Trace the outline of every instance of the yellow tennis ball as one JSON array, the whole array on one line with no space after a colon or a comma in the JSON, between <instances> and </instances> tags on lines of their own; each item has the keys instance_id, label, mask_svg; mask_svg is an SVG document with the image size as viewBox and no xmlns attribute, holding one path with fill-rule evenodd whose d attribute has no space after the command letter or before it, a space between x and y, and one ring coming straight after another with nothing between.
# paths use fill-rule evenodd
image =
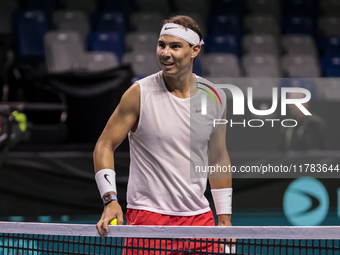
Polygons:
<instances>
[{"instance_id":1,"label":"yellow tennis ball","mask_svg":"<svg viewBox=\"0 0 340 255\"><path fill-rule=\"evenodd\" d=\"M117 225L118 221L117 222L117 218L112 219L109 223L109 225Z\"/></svg>"}]
</instances>

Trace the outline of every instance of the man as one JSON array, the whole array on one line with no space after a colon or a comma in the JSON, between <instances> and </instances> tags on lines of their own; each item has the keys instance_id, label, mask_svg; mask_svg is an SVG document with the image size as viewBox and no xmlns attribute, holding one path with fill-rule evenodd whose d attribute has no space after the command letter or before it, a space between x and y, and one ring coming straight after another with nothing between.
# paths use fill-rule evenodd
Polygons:
<instances>
[{"instance_id":1,"label":"man","mask_svg":"<svg viewBox=\"0 0 340 255\"><path fill-rule=\"evenodd\" d=\"M116 197L117 192L115 187L111 187L108 183L115 183L115 178L113 153L119 144L129 135L131 160L127 196L127 225L187 225L214 226L215 222L207 200L204 196L207 182L205 178L197 178L193 169L197 165L210 165L229 166L230 162L225 142L226 125L212 126L213 119L225 118L226 112L226 98L222 90L215 91L220 103L215 105L210 99L206 108L212 114L202 115L201 98L207 93L198 89L198 78L192 72L193 64L201 49L202 42L202 34L196 22L188 16L176 16L165 21L159 37L156 54L162 71L135 82L123 95L119 104L109 120L95 147L94 154L94 161L97 185L106 205L101 218L97 225L98 232L103 238L109 230L108 223L114 218L118 218L118 224L123 224L123 213ZM231 226L231 173L226 173L222 177L211 175L209 179L220 226Z\"/></svg>"}]
</instances>

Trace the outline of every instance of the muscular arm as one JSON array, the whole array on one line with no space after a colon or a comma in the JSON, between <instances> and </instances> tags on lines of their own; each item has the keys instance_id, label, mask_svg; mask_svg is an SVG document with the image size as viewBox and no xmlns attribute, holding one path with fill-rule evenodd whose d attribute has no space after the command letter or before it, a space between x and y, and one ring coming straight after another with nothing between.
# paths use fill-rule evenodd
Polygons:
<instances>
[{"instance_id":1,"label":"muscular arm","mask_svg":"<svg viewBox=\"0 0 340 255\"><path fill-rule=\"evenodd\" d=\"M216 165L223 166L230 166L230 160L226 145L226 124L220 124L210 138L208 146L209 150L209 154L208 157L210 166ZM215 172L215 173L209 175L209 180L211 189L217 189L232 188L232 177L230 172L225 172L219 173ZM225 226L227 225L231 225L230 220L232 215L219 215L219 225ZM226 114L227 108L226 108L223 115L223 118L226 118Z\"/></svg>"},{"instance_id":2,"label":"muscular arm","mask_svg":"<svg viewBox=\"0 0 340 255\"><path fill-rule=\"evenodd\" d=\"M140 102L140 90L139 85L135 83L124 93L119 104L111 116L106 125L103 131L96 144L95 149L93 154L95 173L104 168L114 169L114 164L113 153L119 145L126 137L130 130L133 130L137 125L139 114Z\"/></svg>"},{"instance_id":3,"label":"muscular arm","mask_svg":"<svg viewBox=\"0 0 340 255\"><path fill-rule=\"evenodd\" d=\"M135 83L123 95L119 104L111 116L96 144L93 155L95 174L102 169L114 169L114 157L113 155L115 150L126 137L129 131L135 131L138 122L140 107L140 89L139 84ZM108 224L113 218L118 218L118 225L123 224L123 214L120 206L117 201L114 201L105 206L105 207L100 220L97 224L97 229L102 238L109 231Z\"/></svg>"}]
</instances>

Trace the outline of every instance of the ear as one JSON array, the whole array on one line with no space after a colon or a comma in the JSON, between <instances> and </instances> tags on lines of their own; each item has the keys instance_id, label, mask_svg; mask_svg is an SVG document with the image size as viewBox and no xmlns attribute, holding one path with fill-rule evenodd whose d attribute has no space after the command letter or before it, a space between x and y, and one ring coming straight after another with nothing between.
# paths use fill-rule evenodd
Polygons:
<instances>
[{"instance_id":1,"label":"ear","mask_svg":"<svg viewBox=\"0 0 340 255\"><path fill-rule=\"evenodd\" d=\"M199 44L195 44L197 45L193 45L191 48L192 53L191 51L191 57L193 58L197 57L197 56L199 53L201 49L201 45Z\"/></svg>"}]
</instances>

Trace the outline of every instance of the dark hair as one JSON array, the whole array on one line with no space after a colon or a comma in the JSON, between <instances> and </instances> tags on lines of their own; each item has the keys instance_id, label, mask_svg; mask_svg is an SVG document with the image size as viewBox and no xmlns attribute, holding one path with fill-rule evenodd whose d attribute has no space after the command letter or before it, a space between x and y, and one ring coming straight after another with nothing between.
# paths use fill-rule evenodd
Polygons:
<instances>
[{"instance_id":1,"label":"dark hair","mask_svg":"<svg viewBox=\"0 0 340 255\"><path fill-rule=\"evenodd\" d=\"M203 36L203 35L198 25L195 20L188 16L182 15L177 15L165 20L164 19L163 26L168 23L174 23L182 26L185 28L191 29L199 35L200 40L202 40ZM192 46L191 44L190 46Z\"/></svg>"}]
</instances>

